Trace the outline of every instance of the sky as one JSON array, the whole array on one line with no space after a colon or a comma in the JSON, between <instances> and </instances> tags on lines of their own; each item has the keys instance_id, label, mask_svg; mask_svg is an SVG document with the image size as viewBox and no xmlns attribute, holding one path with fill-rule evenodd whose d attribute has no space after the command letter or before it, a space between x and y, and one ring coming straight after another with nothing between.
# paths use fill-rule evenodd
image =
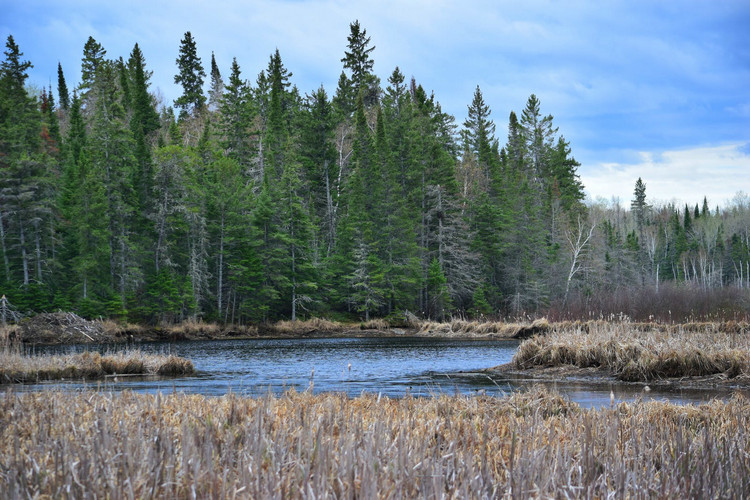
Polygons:
<instances>
[{"instance_id":1,"label":"sky","mask_svg":"<svg viewBox=\"0 0 750 500\"><path fill-rule=\"evenodd\" d=\"M57 62L61 62L69 89L80 81L80 63L84 44L91 35L107 50L107 58L126 58L137 41L153 74L151 89L169 106L181 91L173 82L180 40L190 30L208 73L212 51L223 75L228 75L232 57L236 57L245 78L253 82L277 47L293 81L304 95L323 85L331 96L335 90L351 21L358 20L371 38L374 71L384 84L395 67L433 93L444 109L462 124L477 84L491 110L501 145L505 143L509 111L521 112L532 92L540 99L542 114L550 114L581 165L578 171L590 199L629 204L637 178L642 177L650 203L699 203L706 196L711 206L728 204L739 191L750 192L750 3L746 0L507 1L435 0L241 0L233 1L163 0L0 0L0 37L12 35L32 67L29 84L57 87Z\"/></svg>"}]
</instances>

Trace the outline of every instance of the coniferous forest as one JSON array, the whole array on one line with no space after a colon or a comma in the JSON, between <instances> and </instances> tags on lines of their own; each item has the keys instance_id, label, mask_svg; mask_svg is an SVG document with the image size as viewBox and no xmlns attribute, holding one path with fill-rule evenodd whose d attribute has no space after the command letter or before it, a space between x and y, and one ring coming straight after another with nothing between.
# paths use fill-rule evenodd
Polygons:
<instances>
[{"instance_id":1,"label":"coniferous forest","mask_svg":"<svg viewBox=\"0 0 750 500\"><path fill-rule=\"evenodd\" d=\"M706 198L691 206L650 205L644 180L635 179L632 201L586 203L572 147L534 94L508 115L507 137L496 137L494 116L479 87L467 98L468 116L462 124L442 110L437 96L397 66L383 83L373 72L375 49L364 27L355 21L342 45L341 72L336 89L298 89L278 50L270 54L267 68L242 69L236 58L229 69L197 57L197 42L188 31L177 46L175 68L151 68L136 42L128 57L109 58L106 49L90 36L83 47L80 82L68 82L59 64L57 88L36 88L27 81L30 63L10 35L0 70L0 290L16 308L27 313L62 310L145 323L176 322L188 319L240 323L324 316L339 319L401 318L407 311L420 317L552 315L578 317L621 312L631 316L747 316L750 285L750 198L740 195L727 207L710 206ZM150 89L151 71L172 71L183 93L172 103L159 102Z\"/></svg>"}]
</instances>

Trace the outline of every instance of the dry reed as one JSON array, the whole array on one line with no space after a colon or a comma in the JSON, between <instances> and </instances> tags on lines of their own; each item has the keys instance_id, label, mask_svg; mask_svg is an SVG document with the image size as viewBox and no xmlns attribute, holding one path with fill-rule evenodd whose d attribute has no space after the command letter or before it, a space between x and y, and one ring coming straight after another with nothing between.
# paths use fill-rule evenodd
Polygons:
<instances>
[{"instance_id":1,"label":"dry reed","mask_svg":"<svg viewBox=\"0 0 750 500\"><path fill-rule=\"evenodd\" d=\"M558 324L547 335L538 335L523 342L511 363L514 368L521 369L570 365L582 368L598 367L625 381L647 381L665 378L718 375L729 378L750 376L750 335L736 324L726 325L725 330L720 323L695 324L671 326L640 324L591 322Z\"/></svg>"},{"instance_id":2,"label":"dry reed","mask_svg":"<svg viewBox=\"0 0 750 500\"><path fill-rule=\"evenodd\" d=\"M17 349L3 349L0 353L0 383L28 382L59 379L95 379L117 374L126 375L156 375L174 376L191 374L195 371L192 362L186 359L170 355L147 354L137 350L102 355L97 352L87 352L63 355L24 355Z\"/></svg>"},{"instance_id":3,"label":"dry reed","mask_svg":"<svg viewBox=\"0 0 750 500\"><path fill-rule=\"evenodd\" d=\"M313 332L336 332L344 330L348 328L355 328L350 325L332 321L322 318L313 318L308 320L286 321L279 321L269 326L268 330L277 334L286 335L301 335Z\"/></svg>"},{"instance_id":4,"label":"dry reed","mask_svg":"<svg viewBox=\"0 0 750 500\"><path fill-rule=\"evenodd\" d=\"M530 336L534 334L548 331L552 326L543 318L528 323L512 322L513 323L455 319L449 322L437 322L425 321L421 324L418 334L424 336L449 337L480 337L503 338L517 338Z\"/></svg>"},{"instance_id":5,"label":"dry reed","mask_svg":"<svg viewBox=\"0 0 750 500\"><path fill-rule=\"evenodd\" d=\"M740 396L699 406L679 406L658 402L623 404L604 409L584 410L559 396L538 389L506 398L447 396L423 399L408 397L398 400L366 395L352 399L336 394L315 395L291 392L279 397L241 398L232 394L218 398L189 395L106 394L101 392L4 394L0 399L0 490L5 498L354 498L613 498L632 497L688 498L747 498L750 492L750 401Z\"/></svg>"}]
</instances>

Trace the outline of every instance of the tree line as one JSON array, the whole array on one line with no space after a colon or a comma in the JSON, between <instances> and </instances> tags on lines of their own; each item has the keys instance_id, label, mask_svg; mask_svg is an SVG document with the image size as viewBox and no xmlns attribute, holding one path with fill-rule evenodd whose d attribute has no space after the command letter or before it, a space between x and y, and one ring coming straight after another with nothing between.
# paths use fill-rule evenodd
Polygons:
<instances>
[{"instance_id":1,"label":"tree line","mask_svg":"<svg viewBox=\"0 0 750 500\"><path fill-rule=\"evenodd\" d=\"M507 139L497 138L490 108L477 86L461 127L423 86L396 67L383 85L374 72L373 44L358 21L351 23L338 84L330 97L324 86L302 95L277 49L254 80L245 78L235 57L225 77L212 57L208 74L197 54L196 41L188 31L179 44L174 81L183 91L170 107L159 102L149 88L152 74L137 43L127 58L108 59L106 49L90 36L82 49L81 81L70 89L59 64L57 91L27 84L29 63L10 35L0 73L0 287L14 305L24 311L74 310L87 317L103 316L150 323L201 319L231 324L319 316L347 319L403 316L405 310L423 317L522 315L562 308L626 286L657 288L677 284L709 289L750 287L750 202L743 196L723 211L700 207L648 206L643 181L636 182L632 207L584 202L584 193L570 145L532 93L519 115L510 111Z\"/></svg>"}]
</instances>

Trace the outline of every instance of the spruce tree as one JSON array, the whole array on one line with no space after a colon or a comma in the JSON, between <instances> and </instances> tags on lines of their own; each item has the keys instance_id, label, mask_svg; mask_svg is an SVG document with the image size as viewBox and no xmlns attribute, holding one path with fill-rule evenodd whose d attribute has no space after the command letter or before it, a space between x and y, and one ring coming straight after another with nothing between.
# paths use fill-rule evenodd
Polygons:
<instances>
[{"instance_id":1,"label":"spruce tree","mask_svg":"<svg viewBox=\"0 0 750 500\"><path fill-rule=\"evenodd\" d=\"M70 104L70 98L68 89L66 83L62 68L60 63L58 61L58 94L61 110L68 111Z\"/></svg>"},{"instance_id":2,"label":"spruce tree","mask_svg":"<svg viewBox=\"0 0 750 500\"><path fill-rule=\"evenodd\" d=\"M195 114L201 112L207 102L202 88L206 74L201 63L201 59L198 57L196 45L190 31L185 33L180 45L178 58L176 60L178 71L174 78L174 83L180 84L183 89L182 95L174 101L175 106L181 109L180 116L181 118L191 114Z\"/></svg>"},{"instance_id":3,"label":"spruce tree","mask_svg":"<svg viewBox=\"0 0 750 500\"><path fill-rule=\"evenodd\" d=\"M370 46L370 37L367 37L366 29L361 27L357 19L350 26L350 33L347 38L348 42L347 49L344 56L341 60L344 64L344 68L350 70L351 74L351 83L354 96L362 92L365 106L370 107L379 101L379 80L372 72L374 62L370 55L376 46Z\"/></svg>"},{"instance_id":4,"label":"spruce tree","mask_svg":"<svg viewBox=\"0 0 750 500\"><path fill-rule=\"evenodd\" d=\"M81 99L84 100L84 98L92 87L94 83L99 66L105 61L106 50L90 35L84 46L81 70L81 82L78 88Z\"/></svg>"},{"instance_id":5,"label":"spruce tree","mask_svg":"<svg viewBox=\"0 0 750 500\"><path fill-rule=\"evenodd\" d=\"M224 83L222 79L220 71L215 59L214 53L212 51L211 62L211 77L208 104L209 110L213 112L218 111L221 99L224 93Z\"/></svg>"},{"instance_id":6,"label":"spruce tree","mask_svg":"<svg viewBox=\"0 0 750 500\"><path fill-rule=\"evenodd\" d=\"M246 82L242 80L240 68L235 57L233 59L229 79L219 103L220 116L219 129L223 138L222 145L228 156L234 159L246 168L250 166L254 158L251 140L253 131L253 124L254 112L251 91ZM256 179L259 185L261 180L259 175Z\"/></svg>"},{"instance_id":7,"label":"spruce tree","mask_svg":"<svg viewBox=\"0 0 750 500\"><path fill-rule=\"evenodd\" d=\"M468 116L464 123L464 140L467 145L469 150L475 155L480 166L486 177L488 184L492 174L491 169L491 146L494 139L495 123L490 119L491 111L489 107L485 102L479 86L476 87L471 105L468 108Z\"/></svg>"}]
</instances>

